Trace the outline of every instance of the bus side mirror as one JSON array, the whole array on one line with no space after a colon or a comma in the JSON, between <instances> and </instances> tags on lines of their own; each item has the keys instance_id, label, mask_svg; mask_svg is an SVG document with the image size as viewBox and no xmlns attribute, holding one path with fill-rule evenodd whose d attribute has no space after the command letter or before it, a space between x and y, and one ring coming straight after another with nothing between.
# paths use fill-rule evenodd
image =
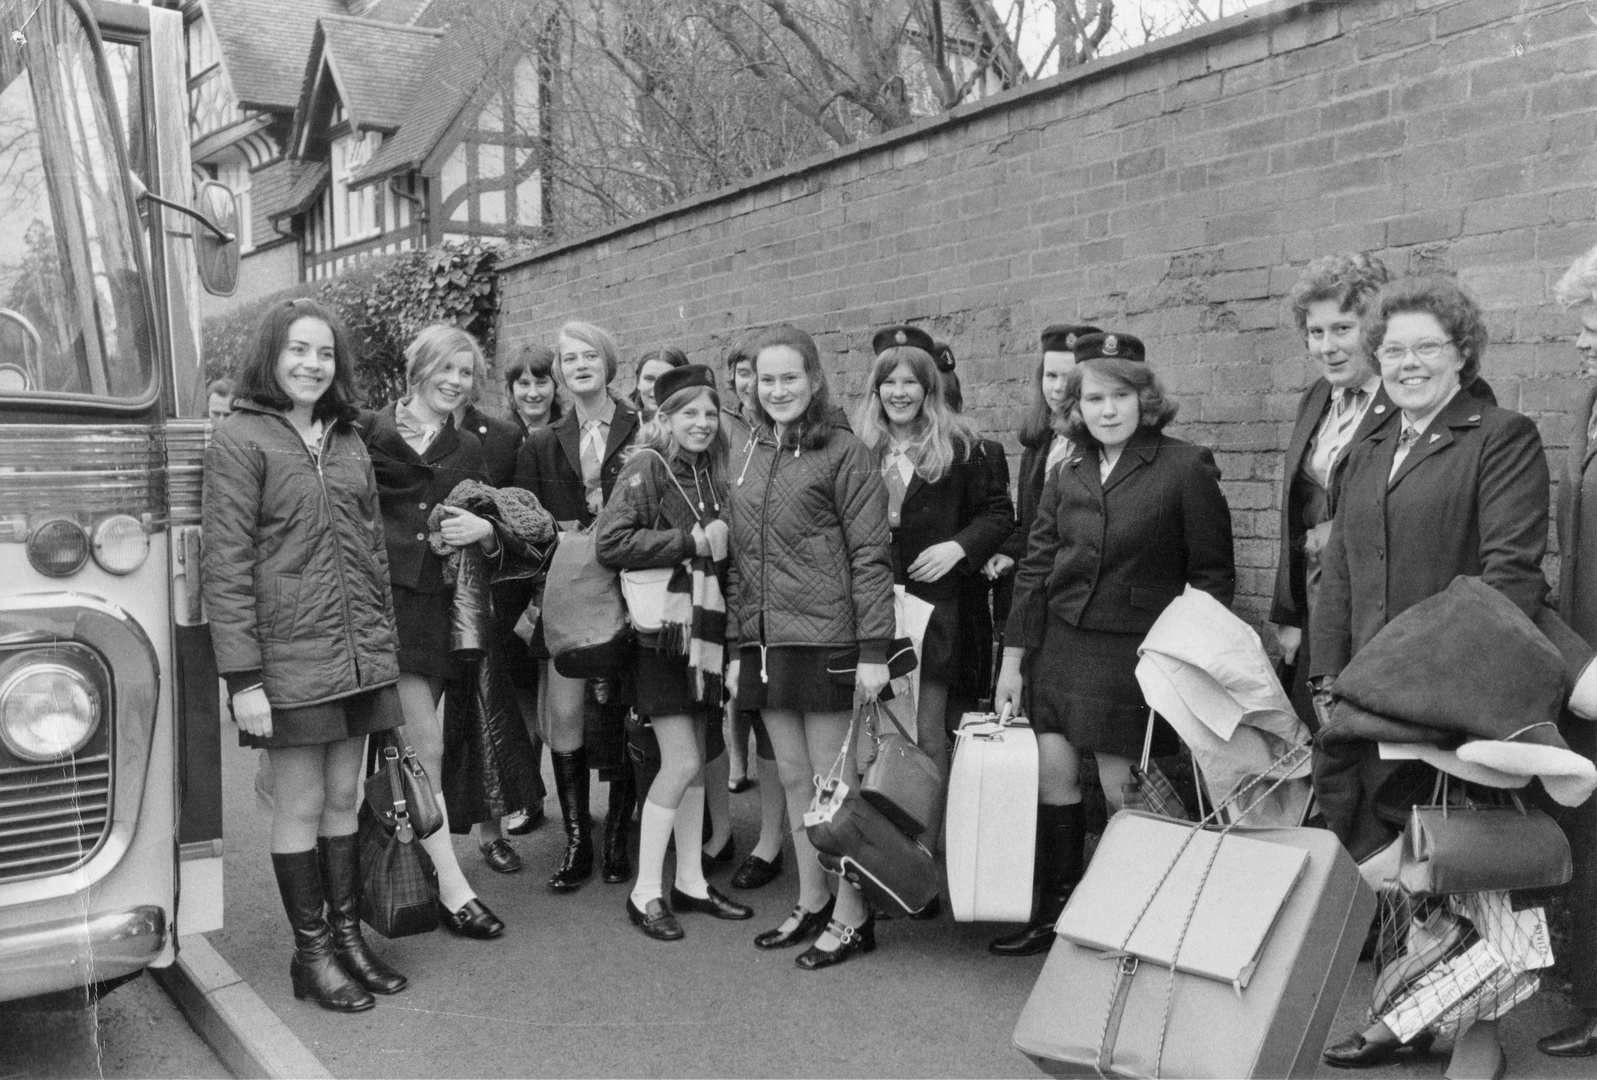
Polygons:
<instances>
[{"instance_id":1,"label":"bus side mirror","mask_svg":"<svg viewBox=\"0 0 1597 1080\"><path fill-rule=\"evenodd\" d=\"M238 204L234 193L222 183L207 180L200 186L195 198L196 210L212 228L196 230L194 235L196 264L200 281L208 293L220 296L231 296L236 289L240 267L239 222Z\"/></svg>"}]
</instances>

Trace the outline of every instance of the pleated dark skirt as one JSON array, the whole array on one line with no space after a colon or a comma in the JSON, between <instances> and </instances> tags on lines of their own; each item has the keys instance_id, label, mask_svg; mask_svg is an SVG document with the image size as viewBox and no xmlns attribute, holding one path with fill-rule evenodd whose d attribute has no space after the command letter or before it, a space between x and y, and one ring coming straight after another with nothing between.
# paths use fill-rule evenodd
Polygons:
<instances>
[{"instance_id":1,"label":"pleated dark skirt","mask_svg":"<svg viewBox=\"0 0 1597 1080\"><path fill-rule=\"evenodd\" d=\"M452 609L452 592L425 593L396 585L392 588L398 643L398 659L401 672L455 681L461 677L461 668L451 649Z\"/></svg>"},{"instance_id":2,"label":"pleated dark skirt","mask_svg":"<svg viewBox=\"0 0 1597 1080\"><path fill-rule=\"evenodd\" d=\"M1063 734L1074 748L1140 760L1149 710L1135 675L1137 652L1145 634L1082 630L1049 613L1042 649L1027 658L1033 726L1036 732ZM1179 752L1179 738L1161 721L1155 731L1153 755L1165 756Z\"/></svg>"},{"instance_id":3,"label":"pleated dark skirt","mask_svg":"<svg viewBox=\"0 0 1597 1080\"><path fill-rule=\"evenodd\" d=\"M761 652L757 646L743 648L740 653L740 673L737 691L737 709L767 709L806 712L839 712L852 710L854 687L834 683L827 671L827 657L836 650L830 647L771 646L766 652L765 663L766 681L761 680Z\"/></svg>"}]
</instances>

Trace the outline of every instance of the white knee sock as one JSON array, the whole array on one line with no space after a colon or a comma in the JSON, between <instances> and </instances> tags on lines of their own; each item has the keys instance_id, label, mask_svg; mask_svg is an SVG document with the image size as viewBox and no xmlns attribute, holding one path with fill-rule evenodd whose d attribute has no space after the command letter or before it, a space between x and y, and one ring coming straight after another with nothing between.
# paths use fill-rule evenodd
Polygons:
<instances>
[{"instance_id":1,"label":"white knee sock","mask_svg":"<svg viewBox=\"0 0 1597 1080\"><path fill-rule=\"evenodd\" d=\"M667 846L672 834L674 811L645 798L641 816L637 877L631 895L632 903L641 910L648 901L661 898L663 890L663 867Z\"/></svg>"},{"instance_id":2,"label":"white knee sock","mask_svg":"<svg viewBox=\"0 0 1597 1080\"><path fill-rule=\"evenodd\" d=\"M701 853L705 790L702 782L687 788L675 814L676 861L675 884L683 893L702 900L708 896L708 887L703 872Z\"/></svg>"}]
</instances>

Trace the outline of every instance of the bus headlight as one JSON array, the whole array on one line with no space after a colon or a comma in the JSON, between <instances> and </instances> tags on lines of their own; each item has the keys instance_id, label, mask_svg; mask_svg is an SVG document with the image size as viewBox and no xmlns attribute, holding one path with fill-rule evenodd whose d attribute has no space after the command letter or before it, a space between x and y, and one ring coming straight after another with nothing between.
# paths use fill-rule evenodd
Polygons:
<instances>
[{"instance_id":1,"label":"bus headlight","mask_svg":"<svg viewBox=\"0 0 1597 1080\"><path fill-rule=\"evenodd\" d=\"M130 573L139 568L148 556L150 544L148 536L139 520L128 514L117 514L103 519L95 526L91 542L91 549L96 563L109 573L123 575Z\"/></svg>"},{"instance_id":2,"label":"bus headlight","mask_svg":"<svg viewBox=\"0 0 1597 1080\"><path fill-rule=\"evenodd\" d=\"M77 572L84 565L90 554L88 537L75 521L64 518L56 518L40 524L27 539L26 550L30 562L39 572L56 577L65 577Z\"/></svg>"},{"instance_id":3,"label":"bus headlight","mask_svg":"<svg viewBox=\"0 0 1597 1080\"><path fill-rule=\"evenodd\" d=\"M66 757L85 747L99 725L103 712L103 696L84 671L55 659L23 661L0 681L0 741L12 755L29 762L48 762Z\"/></svg>"}]
</instances>

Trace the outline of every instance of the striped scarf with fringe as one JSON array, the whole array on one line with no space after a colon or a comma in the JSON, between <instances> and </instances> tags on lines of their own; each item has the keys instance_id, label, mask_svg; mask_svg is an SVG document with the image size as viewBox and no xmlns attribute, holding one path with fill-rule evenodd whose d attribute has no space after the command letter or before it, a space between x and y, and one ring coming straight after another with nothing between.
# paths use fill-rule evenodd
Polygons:
<instances>
[{"instance_id":1,"label":"striped scarf with fringe","mask_svg":"<svg viewBox=\"0 0 1597 1080\"><path fill-rule=\"evenodd\" d=\"M676 567L668 584L659 639L660 648L669 653L686 656L698 701L719 706L722 693L727 615L721 584L729 555L729 532L725 528L707 531L701 522L692 528L693 539L705 542L709 555L693 555Z\"/></svg>"}]
</instances>

